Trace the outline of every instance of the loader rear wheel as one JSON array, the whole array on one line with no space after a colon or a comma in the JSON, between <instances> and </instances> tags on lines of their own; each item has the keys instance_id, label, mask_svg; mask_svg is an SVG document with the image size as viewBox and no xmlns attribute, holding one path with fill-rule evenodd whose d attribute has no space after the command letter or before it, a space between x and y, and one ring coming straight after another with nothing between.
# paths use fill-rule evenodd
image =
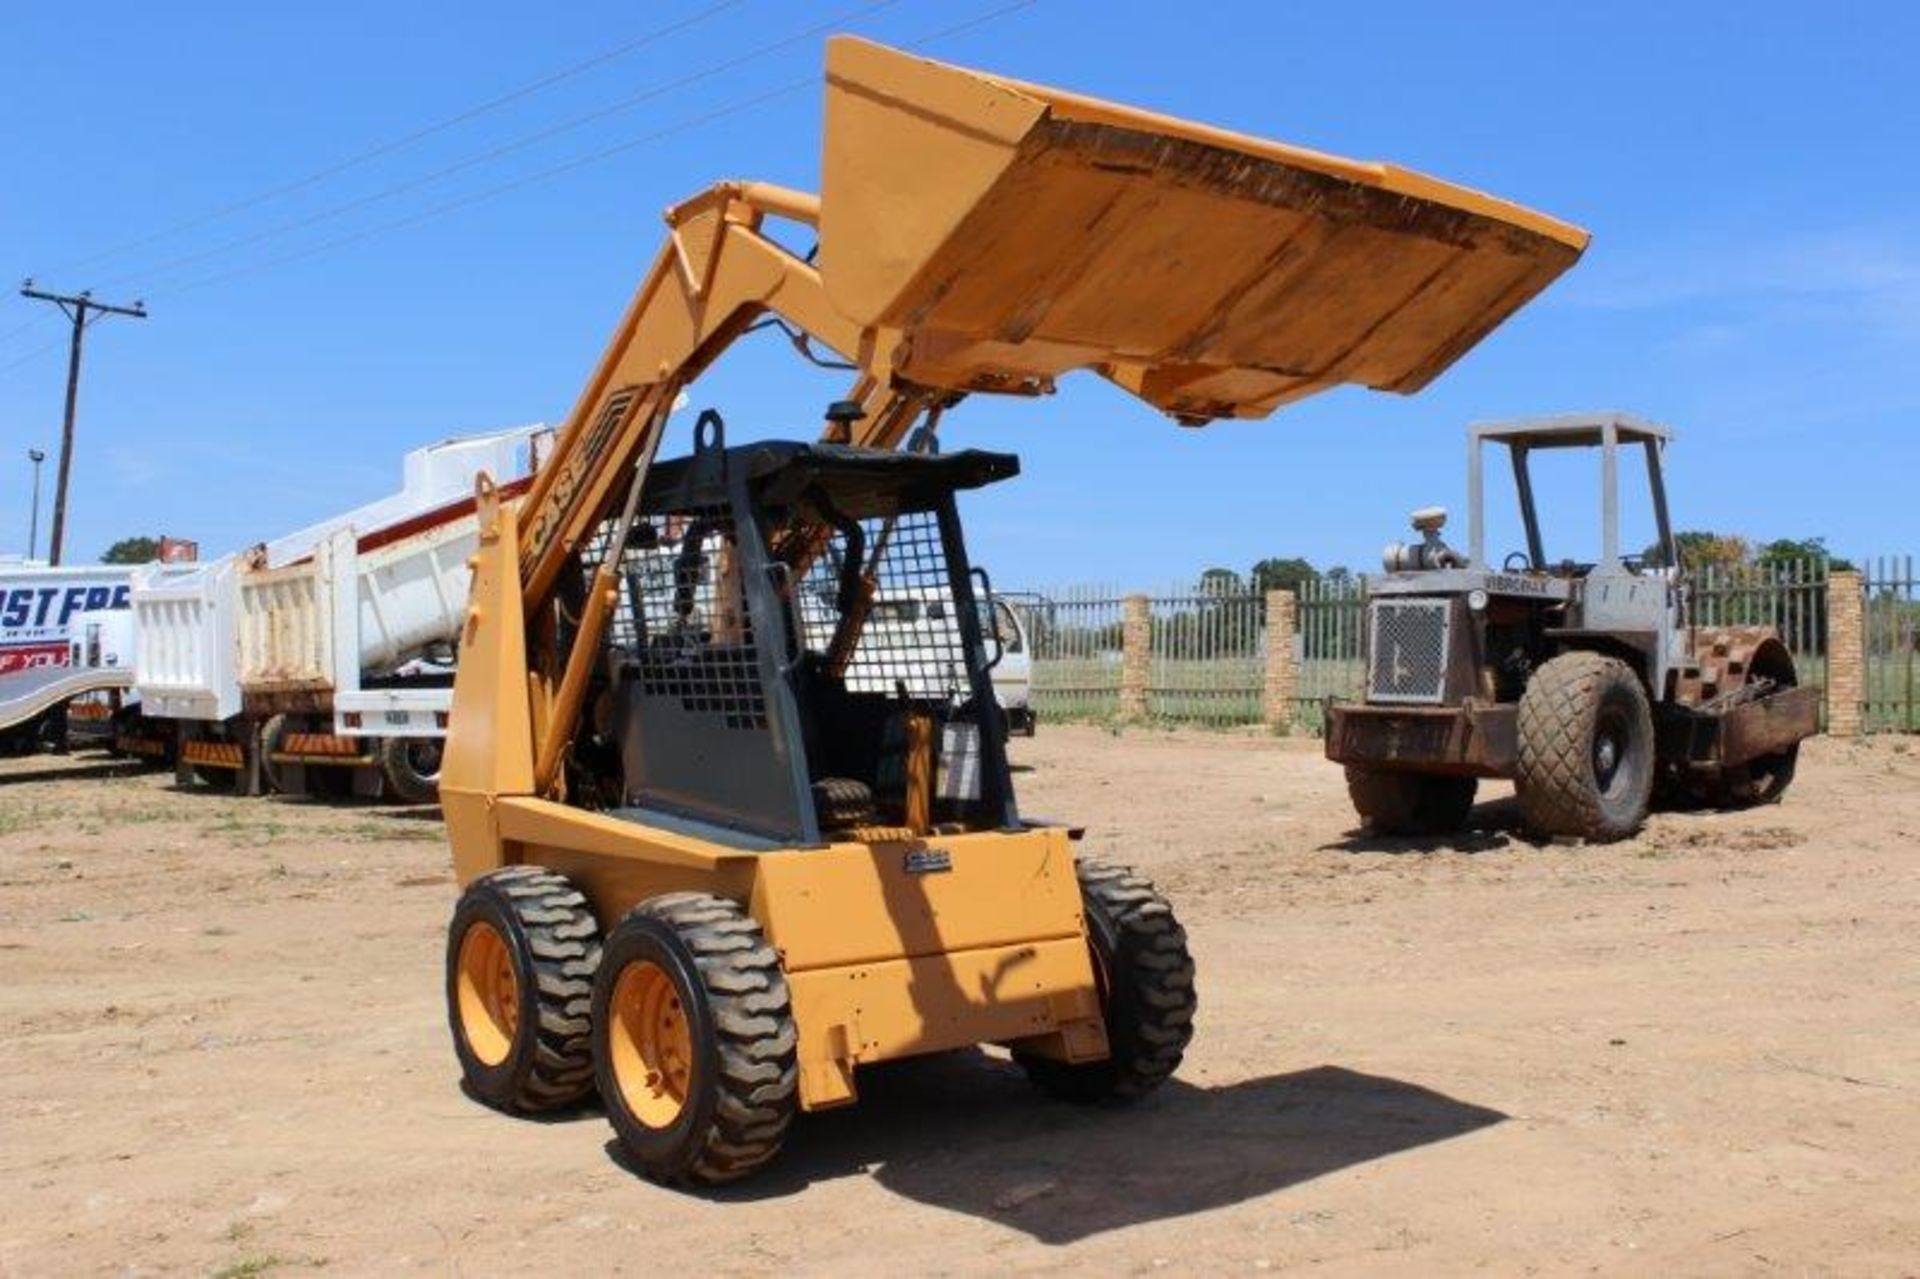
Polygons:
<instances>
[{"instance_id":1,"label":"loader rear wheel","mask_svg":"<svg viewBox=\"0 0 1920 1279\"><path fill-rule=\"evenodd\" d=\"M411 803L433 803L438 799L438 784L444 745L440 738L395 738L382 739L379 754L381 770L393 795L403 801Z\"/></svg>"},{"instance_id":2,"label":"loader rear wheel","mask_svg":"<svg viewBox=\"0 0 1920 1279\"><path fill-rule=\"evenodd\" d=\"M775 1156L798 1106L797 1043L788 989L778 958L756 922L735 902L709 894L688 892L660 896L639 905L610 933L593 994L595 1080L610 1120L626 1152L646 1177L669 1183L716 1184L744 1177Z\"/></svg>"},{"instance_id":3,"label":"loader rear wheel","mask_svg":"<svg viewBox=\"0 0 1920 1279\"><path fill-rule=\"evenodd\" d=\"M602 955L598 925L583 895L564 876L532 866L513 866L477 879L463 892L450 927L446 965L446 992L452 1033L467 1089L479 1099L506 1112L536 1113L578 1102L593 1086L589 1023L593 979Z\"/></svg>"},{"instance_id":4,"label":"loader rear wheel","mask_svg":"<svg viewBox=\"0 0 1920 1279\"><path fill-rule=\"evenodd\" d=\"M1518 706L1516 788L1525 826L1540 834L1608 842L1632 835L1645 819L1656 773L1655 740L1650 704L1642 681L1624 661L1593 652L1575 651L1552 658L1532 676Z\"/></svg>"},{"instance_id":5,"label":"loader rear wheel","mask_svg":"<svg viewBox=\"0 0 1920 1279\"><path fill-rule=\"evenodd\" d=\"M1371 831L1382 836L1429 836L1453 833L1465 827L1478 789L1476 778L1364 769L1350 766L1345 770L1349 795L1356 812Z\"/></svg>"},{"instance_id":6,"label":"loader rear wheel","mask_svg":"<svg viewBox=\"0 0 1920 1279\"><path fill-rule=\"evenodd\" d=\"M1018 1052L1016 1058L1037 1086L1056 1097L1079 1103L1135 1099L1155 1089L1174 1073L1191 1038L1196 1001L1193 964L1185 934L1168 903L1149 880L1126 867L1081 860L1077 867L1097 988L1111 1053L1105 1061L1072 1064Z\"/></svg>"}]
</instances>

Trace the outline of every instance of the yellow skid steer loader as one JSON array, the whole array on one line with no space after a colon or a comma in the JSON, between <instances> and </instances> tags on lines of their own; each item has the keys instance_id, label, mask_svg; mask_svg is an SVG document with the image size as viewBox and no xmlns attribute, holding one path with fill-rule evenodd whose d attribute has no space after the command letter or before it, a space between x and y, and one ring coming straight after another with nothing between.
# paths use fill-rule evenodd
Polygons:
<instances>
[{"instance_id":1,"label":"yellow skid steer loader","mask_svg":"<svg viewBox=\"0 0 1920 1279\"><path fill-rule=\"evenodd\" d=\"M507 505L482 482L482 529L440 788L462 894L448 941L447 994L456 1049L471 1092L506 1111L542 1111L597 1093L636 1165L659 1180L713 1183L743 1176L772 1158L795 1114L853 1101L861 1065L979 1044L1005 1045L1045 1090L1076 1100L1139 1096L1172 1074L1192 1033L1195 978L1184 935L1166 901L1140 875L1079 856L1074 830L1024 819L1015 802L979 611L991 588L966 557L955 495L1014 474L1011 456L900 445L971 393L1041 395L1074 369L1095 371L1185 424L1254 416L1340 383L1411 393L1428 382L1578 259L1586 235L1549 217L1389 166L1357 163L920 59L854 38L829 44L822 194L724 182L667 212L668 236L524 500ZM817 443L728 443L718 414L702 414L691 456L653 464L666 417L682 389L739 337L776 325L806 354L825 347L856 370ZM944 604L955 623L939 645L918 636L904 652L863 622L877 592ZM773 218L813 231L817 253L791 253L763 229Z\"/></svg>"}]
</instances>

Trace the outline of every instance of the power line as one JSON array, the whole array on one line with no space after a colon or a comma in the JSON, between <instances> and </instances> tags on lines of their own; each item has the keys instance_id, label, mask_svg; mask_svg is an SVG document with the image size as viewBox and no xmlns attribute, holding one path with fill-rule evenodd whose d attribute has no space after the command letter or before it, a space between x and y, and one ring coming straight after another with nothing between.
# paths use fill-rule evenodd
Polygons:
<instances>
[{"instance_id":1,"label":"power line","mask_svg":"<svg viewBox=\"0 0 1920 1279\"><path fill-rule=\"evenodd\" d=\"M411 215L329 240L294 252L197 279L165 291L169 297L305 259L364 240L421 223L597 163L616 154L671 137L816 85L816 80L808 76L650 133L493 187L484 188Z\"/></svg>"},{"instance_id":2,"label":"power line","mask_svg":"<svg viewBox=\"0 0 1920 1279\"><path fill-rule=\"evenodd\" d=\"M12 328L0 333L0 344L4 344L13 338L25 333L41 324L46 317L44 312L37 312L24 322Z\"/></svg>"},{"instance_id":3,"label":"power line","mask_svg":"<svg viewBox=\"0 0 1920 1279\"><path fill-rule=\"evenodd\" d=\"M98 287L117 286L213 258L331 220L351 212L380 203L629 110L670 93L685 89L812 38L839 26L897 4L903 0L874 0L807 28L698 70L653 86L601 108L559 122L488 149L473 156L310 214L201 250L99 281Z\"/></svg>"},{"instance_id":4,"label":"power line","mask_svg":"<svg viewBox=\"0 0 1920 1279\"><path fill-rule=\"evenodd\" d=\"M166 297L223 283L299 261L398 230L404 229L575 171L678 134L683 133L817 85L817 79L811 76L779 85L645 135L641 135L497 185L479 190L410 215L316 244L297 251L189 281L164 291ZM918 48L940 42L1038 4L1041 0L1017 0L905 43L906 48Z\"/></svg>"},{"instance_id":5,"label":"power line","mask_svg":"<svg viewBox=\"0 0 1920 1279\"><path fill-rule=\"evenodd\" d=\"M59 347L66 340L63 338L55 338L50 341L32 349L8 363L0 366L0 375L10 372L36 360Z\"/></svg>"},{"instance_id":6,"label":"power line","mask_svg":"<svg viewBox=\"0 0 1920 1279\"><path fill-rule=\"evenodd\" d=\"M63 273L161 241L308 188L540 92L675 35L742 4L745 0L718 0L691 15L648 32L636 38L440 120L326 166L304 176L229 203L185 221L54 267L55 272Z\"/></svg>"}]
</instances>

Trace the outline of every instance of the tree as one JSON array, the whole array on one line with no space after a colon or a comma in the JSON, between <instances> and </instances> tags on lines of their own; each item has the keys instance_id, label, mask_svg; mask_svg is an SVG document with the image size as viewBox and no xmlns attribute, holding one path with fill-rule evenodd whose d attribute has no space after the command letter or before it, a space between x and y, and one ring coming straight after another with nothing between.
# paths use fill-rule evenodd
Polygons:
<instances>
[{"instance_id":1,"label":"tree","mask_svg":"<svg viewBox=\"0 0 1920 1279\"><path fill-rule=\"evenodd\" d=\"M1824 536L1802 539L1776 539L1760 546L1755 554L1755 562L1761 564L1778 564L1802 561L1825 561L1831 571L1853 571L1856 567L1845 558L1832 555L1828 550Z\"/></svg>"},{"instance_id":2,"label":"tree","mask_svg":"<svg viewBox=\"0 0 1920 1279\"><path fill-rule=\"evenodd\" d=\"M1242 594L1242 583L1238 573L1230 569L1212 566L1201 573L1198 584L1198 594L1211 598L1224 598Z\"/></svg>"},{"instance_id":3,"label":"tree","mask_svg":"<svg viewBox=\"0 0 1920 1279\"><path fill-rule=\"evenodd\" d=\"M135 536L121 539L112 544L101 557L102 563L115 564L143 564L151 562L157 558L160 550L160 539L152 537Z\"/></svg>"},{"instance_id":4,"label":"tree","mask_svg":"<svg viewBox=\"0 0 1920 1279\"><path fill-rule=\"evenodd\" d=\"M1251 575L1255 588L1262 593L1273 590L1291 590L1297 592L1305 582L1319 580L1320 573L1304 558L1263 558L1252 567Z\"/></svg>"},{"instance_id":5,"label":"tree","mask_svg":"<svg viewBox=\"0 0 1920 1279\"><path fill-rule=\"evenodd\" d=\"M1742 566L1750 562L1753 554L1752 544L1745 538L1736 534L1724 534L1703 530L1688 530L1675 533L1674 538L1678 548L1682 567L1690 572L1698 572L1709 568L1726 569ZM1655 542L1642 552L1642 560L1651 567L1667 567L1664 548Z\"/></svg>"}]
</instances>

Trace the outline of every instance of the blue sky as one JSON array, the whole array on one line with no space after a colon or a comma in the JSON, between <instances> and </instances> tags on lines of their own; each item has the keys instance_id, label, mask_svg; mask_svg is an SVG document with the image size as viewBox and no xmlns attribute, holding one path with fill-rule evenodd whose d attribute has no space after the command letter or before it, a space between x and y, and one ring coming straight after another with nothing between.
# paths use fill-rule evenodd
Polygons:
<instances>
[{"instance_id":1,"label":"blue sky","mask_svg":"<svg viewBox=\"0 0 1920 1279\"><path fill-rule=\"evenodd\" d=\"M1018 450L1025 475L968 503L971 549L1005 583L1166 582L1276 554L1368 567L1414 505L1462 500L1462 425L1473 418L1605 406L1633 409L1679 428L1669 476L1680 523L1764 537L1822 535L1851 556L1913 551L1920 357L1920 89L1910 66L1920 12L1906 5L1440 5L1166 4L1041 0L928 49L936 56L1360 158L1387 159L1526 203L1591 228L1595 243L1580 266L1418 397L1337 391L1260 421L1184 431L1090 376L1039 402L971 402L948 423L947 441ZM151 302L151 320L104 320L88 342L68 558L93 558L117 536L165 530L222 551L265 539L391 490L404 449L453 433L562 415L661 237L660 209L723 176L815 186L820 142L815 87L685 129L683 124L819 71L818 37L739 62L745 53L821 23L902 43L1004 5L1008 0L745 1L629 55L280 198L105 258L96 255L317 171L710 7L711 0L531 6L501 2L157 5L109 0L86 6L6 5L0 27L9 73L0 84L0 272ZM0 310L0 552L25 549L26 447L56 444L64 373L61 325L8 291ZM731 421L735 437L811 434L838 381L801 368L771 339L740 351L697 389ZM330 210L728 61L738 64L543 142L334 216ZM614 143L665 133L598 164L436 217L429 210ZM1590 489L1561 486L1573 547L1591 540Z\"/></svg>"}]
</instances>

